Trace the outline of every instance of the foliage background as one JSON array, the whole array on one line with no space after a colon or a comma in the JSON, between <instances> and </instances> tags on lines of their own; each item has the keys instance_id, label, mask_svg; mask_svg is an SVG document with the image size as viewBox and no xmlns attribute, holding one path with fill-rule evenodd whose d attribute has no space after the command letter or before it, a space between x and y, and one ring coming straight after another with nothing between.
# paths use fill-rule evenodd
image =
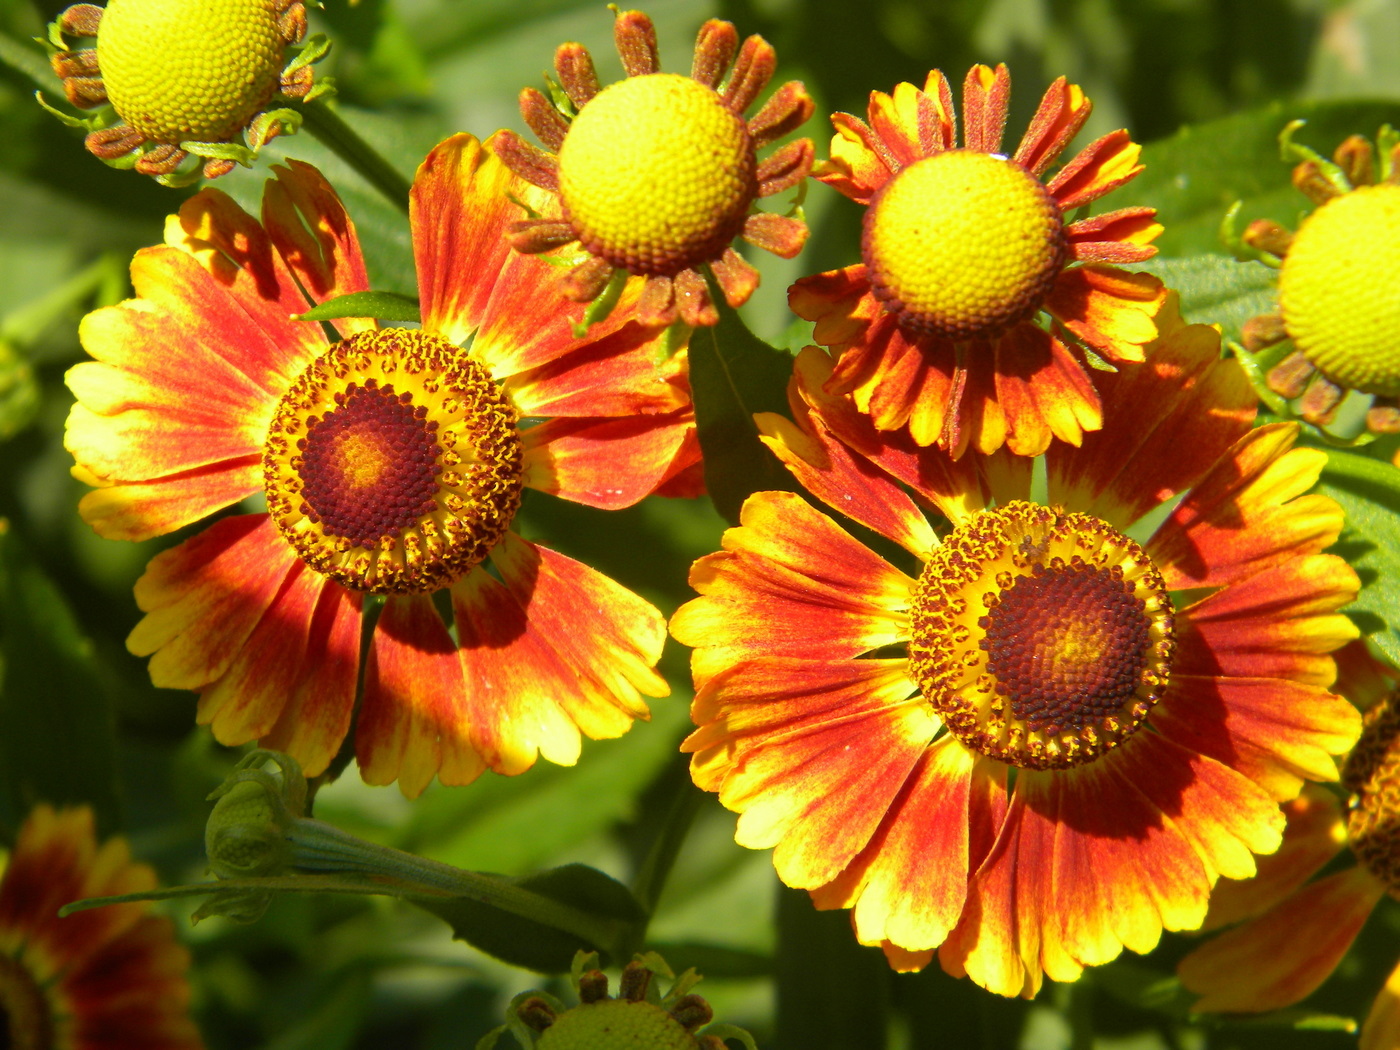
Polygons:
<instances>
[{"instance_id":1,"label":"foliage background","mask_svg":"<svg viewBox=\"0 0 1400 1050\"><path fill-rule=\"evenodd\" d=\"M70 401L61 374L82 356L75 329L82 312L129 295L125 267L136 247L160 241L163 220L186 194L99 164L32 100L36 79L61 98L32 39L63 3L0 0L0 518L0 833L7 843L34 798L94 803L105 832L123 831L168 882L202 879L203 800L238 756L192 726L193 696L156 690L122 641L138 617L130 587L150 556L173 541L128 545L98 540L74 512L83 487L70 478L60 435ZM818 101L808 132L825 155L832 109L863 114L866 95L942 67L956 85L972 61L1008 62L1015 78L1008 135L1014 142L1048 81L1064 73L1096 103L1084 140L1123 125L1146 144L1149 170L1110 204L1156 204L1169 225L1155 269L1181 290L1189 320L1222 322L1228 333L1270 301L1267 270L1233 262L1217 237L1224 209L1243 197L1244 215L1295 223L1306 201L1290 189L1274 136L1294 115L1312 118L1299 138L1326 153L1345 135L1400 121L1400 0L718 0L654 0L664 69L686 71L698 23L716 15L773 41L783 63L775 82L800 77ZM1350 1046L1337 1018L1361 1016L1395 960L1400 909L1386 901L1335 979L1303 1010L1261 1023L1194 1025L1169 975L1190 939L1167 935L1159 952L1089 972L1076 986L1049 986L1035 1003L1004 1001L936 972L895 977L877 952L856 948L844 914L815 914L803 896L779 888L767 856L733 844L733 818L707 797L664 894L650 941L678 969L698 965L719 1018L750 1027L763 1047L1290 1048ZM471 1048L515 992L543 982L450 940L446 928L425 914L384 899L284 898L254 927L213 919L189 931L198 1015L211 1049ZM576 769L540 765L519 779L488 776L466 790L433 787L416 803L347 775L319 795L317 815L358 834L468 868L514 874L579 860L627 880L657 825L667 786L687 775L674 747L686 730L689 693L685 652L672 642L662 662L675 691L623 740L587 745ZM593 0L330 0L311 20L335 45L316 76L335 75L342 114L408 176L432 144L451 132L522 128L514 99L521 86L539 84L557 43L576 38L592 48L604 82L619 75L608 10ZM530 493L522 531L598 567L670 613L690 595L684 579L691 560L716 548L723 523L708 503L653 500L623 513L595 512ZM1341 456L1325 482L1353 520L1342 549L1368 582L1357 616L1380 650L1400 656L1392 622L1400 605L1400 503L1371 446L1360 464ZM744 316L758 336L799 347L808 333L786 313L784 290L795 276L856 261L859 209L816 183L805 201L814 237L798 260L759 259L765 282ZM414 292L406 221L305 133L270 147L321 165L344 195L362 234L375 288ZM266 172L264 165L220 179L219 186L254 207Z\"/></svg>"}]
</instances>

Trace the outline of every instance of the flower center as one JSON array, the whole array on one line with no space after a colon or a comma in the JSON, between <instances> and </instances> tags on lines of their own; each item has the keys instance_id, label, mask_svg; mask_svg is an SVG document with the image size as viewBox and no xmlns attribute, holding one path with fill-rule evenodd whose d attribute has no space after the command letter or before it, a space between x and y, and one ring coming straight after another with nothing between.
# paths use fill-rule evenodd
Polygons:
<instances>
[{"instance_id":1,"label":"flower center","mask_svg":"<svg viewBox=\"0 0 1400 1050\"><path fill-rule=\"evenodd\" d=\"M1400 896L1400 694L1393 694L1366 712L1363 733L1344 765L1343 782L1354 795L1347 819L1348 835L1352 851L1366 868L1389 888L1393 895Z\"/></svg>"},{"instance_id":2,"label":"flower center","mask_svg":"<svg viewBox=\"0 0 1400 1050\"><path fill-rule=\"evenodd\" d=\"M53 1020L49 1003L29 970L16 960L0 951L0 1046L7 1050L51 1050L54 1044Z\"/></svg>"},{"instance_id":3,"label":"flower center","mask_svg":"<svg viewBox=\"0 0 1400 1050\"><path fill-rule=\"evenodd\" d=\"M953 532L934 553L920 576L912 601L911 670L923 693L948 727L965 745L995 759L1028 769L1059 769L1086 763L1124 741L1142 724L1166 685L1174 646L1172 607L1160 575L1139 545L1096 518L1018 501L979 514Z\"/></svg>"},{"instance_id":4,"label":"flower center","mask_svg":"<svg viewBox=\"0 0 1400 1050\"><path fill-rule=\"evenodd\" d=\"M316 359L283 397L270 428L264 456L264 477L268 508L285 537L308 564L346 586L381 593L424 592L445 587L480 563L509 527L521 498L523 447L516 428L517 413L488 374L464 350L435 335L401 328L354 335Z\"/></svg>"},{"instance_id":5,"label":"flower center","mask_svg":"<svg viewBox=\"0 0 1400 1050\"><path fill-rule=\"evenodd\" d=\"M97 46L98 64L109 100L124 121L154 143L229 141L267 101L278 87L286 42L280 33L273 5L265 0L109 0L98 27Z\"/></svg>"},{"instance_id":6,"label":"flower center","mask_svg":"<svg viewBox=\"0 0 1400 1050\"><path fill-rule=\"evenodd\" d=\"M1059 207L1042 184L1021 166L1000 156L969 150L952 150L921 159L898 173L878 194L864 217L862 253L875 296L913 333L957 340L991 337L1034 315L1064 265L1068 252Z\"/></svg>"},{"instance_id":7,"label":"flower center","mask_svg":"<svg viewBox=\"0 0 1400 1050\"><path fill-rule=\"evenodd\" d=\"M1322 204L1302 225L1288 249L1279 278L1280 307L1288 333L1298 350L1329 378L1340 385L1370 393L1389 396L1400 395L1400 282L1400 186L1386 184L1362 187Z\"/></svg>"},{"instance_id":8,"label":"flower center","mask_svg":"<svg viewBox=\"0 0 1400 1050\"><path fill-rule=\"evenodd\" d=\"M636 1002L624 999L606 999L593 1003L585 1003L561 1013L537 1040L538 1050L629 1050L698 1050L699 1042L684 1026L662 1007L643 1001Z\"/></svg>"},{"instance_id":9,"label":"flower center","mask_svg":"<svg viewBox=\"0 0 1400 1050\"><path fill-rule=\"evenodd\" d=\"M609 85L579 110L559 151L560 196L584 249L633 274L669 275L719 257L741 229L757 191L755 156L744 122L712 90L685 76L658 73L627 78Z\"/></svg>"}]
</instances>

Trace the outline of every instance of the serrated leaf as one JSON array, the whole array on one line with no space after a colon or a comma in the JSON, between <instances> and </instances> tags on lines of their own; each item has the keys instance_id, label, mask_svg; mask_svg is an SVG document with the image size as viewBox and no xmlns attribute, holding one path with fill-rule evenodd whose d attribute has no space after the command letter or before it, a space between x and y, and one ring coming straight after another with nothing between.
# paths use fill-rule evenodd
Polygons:
<instances>
[{"instance_id":1,"label":"serrated leaf","mask_svg":"<svg viewBox=\"0 0 1400 1050\"><path fill-rule=\"evenodd\" d=\"M13 828L35 802L88 803L94 808L101 833L111 833L119 827L113 735L113 708L105 677L63 596L4 522L0 520L0 727L0 824Z\"/></svg>"},{"instance_id":2,"label":"serrated leaf","mask_svg":"<svg viewBox=\"0 0 1400 1050\"><path fill-rule=\"evenodd\" d=\"M1336 500L1341 505L1347 521L1339 542L1329 549L1346 560L1361 577L1362 589L1355 602L1346 610L1387 658L1400 664L1400 470L1385 462L1366 456L1338 450L1327 450L1328 462L1317 490Z\"/></svg>"},{"instance_id":3,"label":"serrated leaf","mask_svg":"<svg viewBox=\"0 0 1400 1050\"><path fill-rule=\"evenodd\" d=\"M794 482L773 454L761 443L752 415L765 410L788 414L785 392L794 365L791 355L758 339L717 294L720 322L715 326L696 329L691 337L689 355L690 377L707 489L718 512L732 524L737 524L741 505L749 494L763 490L789 490Z\"/></svg>"},{"instance_id":4,"label":"serrated leaf","mask_svg":"<svg viewBox=\"0 0 1400 1050\"><path fill-rule=\"evenodd\" d=\"M421 314L418 300L412 297L390 292L366 291L350 293L327 300L298 316L299 320L320 321L351 317L364 317L397 322L420 322Z\"/></svg>"}]
</instances>

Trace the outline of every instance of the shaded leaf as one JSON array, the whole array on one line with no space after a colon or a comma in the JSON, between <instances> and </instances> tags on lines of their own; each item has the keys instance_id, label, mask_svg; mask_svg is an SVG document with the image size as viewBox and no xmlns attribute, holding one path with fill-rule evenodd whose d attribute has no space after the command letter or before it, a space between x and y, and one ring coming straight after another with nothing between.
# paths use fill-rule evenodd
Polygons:
<instances>
[{"instance_id":1,"label":"shaded leaf","mask_svg":"<svg viewBox=\"0 0 1400 1050\"><path fill-rule=\"evenodd\" d=\"M0 825L13 829L35 802L92 804L100 833L109 835L120 827L114 754L112 700L103 673L62 594L35 563L16 535L0 520L0 727Z\"/></svg>"},{"instance_id":2,"label":"shaded leaf","mask_svg":"<svg viewBox=\"0 0 1400 1050\"><path fill-rule=\"evenodd\" d=\"M752 414L769 410L787 415L786 388L792 372L792 356L754 337L736 313L716 295L721 320L717 326L696 329L691 337L689 356L691 382L707 489L718 512L732 524L737 524L742 500L755 491L793 489L792 478L759 439Z\"/></svg>"},{"instance_id":3,"label":"shaded leaf","mask_svg":"<svg viewBox=\"0 0 1400 1050\"><path fill-rule=\"evenodd\" d=\"M1346 525L1339 542L1330 549L1355 568L1363 583L1358 599L1347 609L1360 628L1392 663L1400 663L1400 515L1400 471L1392 465L1364 455L1328 449L1328 462L1317 490L1338 501L1346 515Z\"/></svg>"}]
</instances>

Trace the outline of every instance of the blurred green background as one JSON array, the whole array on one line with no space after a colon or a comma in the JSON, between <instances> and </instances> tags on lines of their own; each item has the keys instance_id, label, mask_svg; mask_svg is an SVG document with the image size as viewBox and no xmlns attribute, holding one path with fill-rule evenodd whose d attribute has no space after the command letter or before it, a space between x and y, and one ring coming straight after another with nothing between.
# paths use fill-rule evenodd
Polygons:
<instances>
[{"instance_id":1,"label":"blurred green background","mask_svg":"<svg viewBox=\"0 0 1400 1050\"><path fill-rule=\"evenodd\" d=\"M125 266L135 248L160 241L163 220L187 194L102 165L32 99L37 79L52 102L62 98L33 39L64 4L0 0L0 516L9 522L0 542L0 838L7 843L35 794L96 804L105 831L123 831L168 882L202 879L203 799L238 757L192 726L193 696L154 689L122 641L138 617L130 587L150 556L174 540L128 545L96 539L74 510L84 487L70 478L60 436L70 401L61 375L82 356L75 330L84 311L129 295ZM698 24L715 15L774 42L782 63L776 81L803 79L819 107L806 130L825 156L832 109L864 114L866 95L942 67L956 86L973 61L1009 63L1014 83L1008 142L1013 145L1048 81L1061 74L1082 85L1096 106L1083 140L1125 125L1147 148L1148 174L1109 199L1109 207L1151 202L1170 219L1158 271L1186 287L1189 319L1237 324L1269 304L1268 272L1231 261L1215 235L1226 206L1243 196L1246 214L1295 222L1306 202L1291 190L1272 139L1286 120L1305 111L1316 119L1300 138L1326 152L1348 131L1372 135L1384 119L1400 125L1400 0L868 0L658 0L645 8L657 23L663 68L686 72ZM749 1027L764 1047L1132 1048L1341 1047L1353 1042L1329 1015L1362 1016L1400 947L1400 913L1380 907L1356 950L1308 1011L1258 1024L1192 1025L1168 977L1190 940L1168 935L1160 952L1093 971L1074 987L1049 985L1035 1003L1003 1001L936 972L894 977L878 952L856 948L845 915L816 915L802 895L779 889L768 857L733 844L733 818L708 797L663 896L651 943L677 968L699 965L718 1018ZM197 1015L212 1049L471 1048L517 990L561 984L509 968L457 942L430 916L384 899L283 898L253 927L213 919L190 931ZM595 0L330 0L311 20L335 45L316 77L335 76L341 114L405 174L447 133L523 127L514 101L521 86L540 84L558 42L577 39L592 49L605 83L619 75L607 7ZM367 837L473 869L515 874L579 860L627 880L655 829L667 785L686 775L675 746L688 727L686 653L672 642L662 663L674 688L625 739L587 745L576 769L540 765L517 779L488 776L467 789L432 788L417 802L362 785L352 771L317 797L317 815ZM686 598L689 562L716 548L723 523L707 502L652 500L623 513L592 512L531 492L523 511L523 533L591 563L670 613ZM236 170L217 185L254 208L268 162L285 153L323 166L358 222L376 288L414 293L406 220L305 133L273 142L255 170ZM780 345L801 345L807 333L786 312L785 289L796 276L857 261L858 207L814 183L805 202L813 238L796 261L757 257L765 282L743 314L755 333ZM1380 543L1375 603L1394 598L1393 555Z\"/></svg>"}]
</instances>

